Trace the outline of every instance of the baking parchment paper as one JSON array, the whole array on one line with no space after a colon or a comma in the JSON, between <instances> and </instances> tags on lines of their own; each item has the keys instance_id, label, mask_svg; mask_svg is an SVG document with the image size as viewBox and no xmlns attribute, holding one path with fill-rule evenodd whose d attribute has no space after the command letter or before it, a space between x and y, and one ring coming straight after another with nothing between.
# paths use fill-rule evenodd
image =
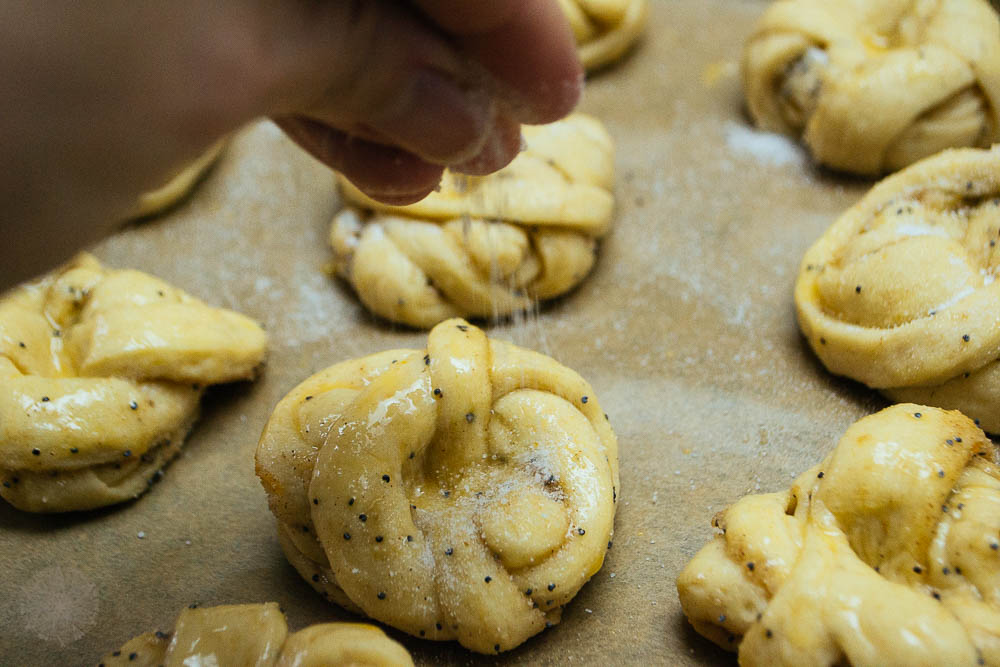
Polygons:
<instances>
[{"instance_id":1,"label":"baking parchment paper","mask_svg":"<svg viewBox=\"0 0 1000 667\"><path fill-rule=\"evenodd\" d=\"M581 108L604 120L617 145L617 216L592 274L574 292L527 317L488 327L488 334L544 351L590 380L620 439L622 485L613 546L602 569L565 610L562 623L500 657L476 656L453 642L429 642L392 631L421 664L735 664L735 660L692 632L680 612L674 581L684 564L712 534L711 516L746 493L779 490L830 450L850 423L885 404L872 391L826 374L803 343L794 320L792 289L802 252L871 185L817 170L794 143L750 129L742 109L737 61L743 42L766 3L736 0L654 0L646 39L621 63L590 77ZM426 334L373 319L343 284L326 276L328 223L339 205L332 174L285 139L272 123L260 122L239 133L193 197L163 217L129 226L93 249L105 263L149 271L216 305L237 309L262 321L272 337L269 363L259 381L211 390L181 458L167 468L163 480L136 502L95 512L48 516L24 514L0 502L0 665L89 665L136 634L170 627L183 606L278 601L294 630L311 623L352 618L314 593L284 560L252 461L257 439L274 404L304 377L335 362L393 347L424 347Z\"/></svg>"}]
</instances>

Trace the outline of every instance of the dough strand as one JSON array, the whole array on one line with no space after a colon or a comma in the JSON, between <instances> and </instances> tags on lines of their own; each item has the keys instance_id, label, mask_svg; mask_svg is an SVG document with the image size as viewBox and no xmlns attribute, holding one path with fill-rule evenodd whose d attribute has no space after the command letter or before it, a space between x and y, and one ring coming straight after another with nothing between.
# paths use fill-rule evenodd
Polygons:
<instances>
[{"instance_id":1,"label":"dough strand","mask_svg":"<svg viewBox=\"0 0 1000 667\"><path fill-rule=\"evenodd\" d=\"M192 162L188 164L163 185L153 190L142 194L133 210L126 217L130 219L144 218L160 214L187 197L218 159L227 143L227 137L219 140L204 153Z\"/></svg>"}]
</instances>

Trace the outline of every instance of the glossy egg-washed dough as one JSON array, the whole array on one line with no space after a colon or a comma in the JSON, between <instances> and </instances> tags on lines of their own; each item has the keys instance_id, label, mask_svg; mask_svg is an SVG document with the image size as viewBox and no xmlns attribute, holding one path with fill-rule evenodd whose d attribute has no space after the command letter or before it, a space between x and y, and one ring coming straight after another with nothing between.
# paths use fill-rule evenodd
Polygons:
<instances>
[{"instance_id":1,"label":"glossy egg-washed dough","mask_svg":"<svg viewBox=\"0 0 1000 667\"><path fill-rule=\"evenodd\" d=\"M285 617L277 603L263 603L184 609L178 617L173 632L149 632L134 638L117 650L104 656L99 664L104 667L412 667L413 662L405 648L385 635L380 629L366 624L332 623L314 625L289 635Z\"/></svg>"},{"instance_id":2,"label":"glossy egg-washed dough","mask_svg":"<svg viewBox=\"0 0 1000 667\"><path fill-rule=\"evenodd\" d=\"M1000 665L1000 470L997 450L971 420L959 413L902 403L862 419L849 428L833 452L820 464L802 474L787 491L745 497L716 516L712 523L723 532L703 547L681 573L676 583L684 612L697 631L727 650L738 650L741 666L856 665Z\"/></svg>"},{"instance_id":3,"label":"glossy egg-washed dough","mask_svg":"<svg viewBox=\"0 0 1000 667\"><path fill-rule=\"evenodd\" d=\"M744 84L749 111L758 127L802 138L817 162L845 171L869 175L895 170L950 147L987 147L1000 138L1000 21L986 0L778 0L767 9L746 45L743 58Z\"/></svg>"},{"instance_id":4,"label":"glossy egg-washed dough","mask_svg":"<svg viewBox=\"0 0 1000 667\"><path fill-rule=\"evenodd\" d=\"M1000 150L971 149L947 151L883 180L832 225L804 255L794 293L800 326L813 349L829 371L861 381L897 401L910 401L957 409L974 418L989 432L1000 432L1000 282L995 280L1000 263Z\"/></svg>"},{"instance_id":5,"label":"glossy egg-washed dough","mask_svg":"<svg viewBox=\"0 0 1000 667\"><path fill-rule=\"evenodd\" d=\"M492 339L462 320L452 319L431 330L426 350L393 350L337 364L307 379L280 401L265 428L257 450L257 471L278 521L280 540L289 560L313 587L337 603L424 639L456 640L471 650L489 654L509 650L560 619L561 609L601 567L612 536L618 486L617 441L590 385L577 374L548 357Z\"/></svg>"},{"instance_id":6,"label":"glossy egg-washed dough","mask_svg":"<svg viewBox=\"0 0 1000 667\"><path fill-rule=\"evenodd\" d=\"M90 509L135 498L148 488L163 465L176 456L198 412L199 400L207 385L252 378L266 353L266 335L256 323L239 313L212 307L156 278L138 271L106 269L91 255L81 254L68 264L38 280L13 289L0 298L0 496L25 511L50 512Z\"/></svg>"},{"instance_id":7,"label":"glossy egg-washed dough","mask_svg":"<svg viewBox=\"0 0 1000 667\"><path fill-rule=\"evenodd\" d=\"M216 142L204 153L192 162L186 165L166 183L157 189L142 194L133 210L128 213L127 218L139 218L151 216L164 211L180 201L189 194L218 158L226 144L226 139L224 138Z\"/></svg>"},{"instance_id":8,"label":"glossy egg-washed dough","mask_svg":"<svg viewBox=\"0 0 1000 667\"><path fill-rule=\"evenodd\" d=\"M613 211L614 162L612 140L601 123L588 115L575 114L551 125L524 128L525 150L501 171L485 177L465 177L446 172L439 190L414 205L398 207L375 203L342 178L342 192L350 205L335 216L329 238L334 252L333 270L353 286L364 305L383 318L427 329L448 317L497 317L531 308L537 299L549 299L569 291L585 277L594 264L598 239L608 231Z\"/></svg>"},{"instance_id":9,"label":"glossy egg-washed dough","mask_svg":"<svg viewBox=\"0 0 1000 667\"><path fill-rule=\"evenodd\" d=\"M648 18L649 0L558 0L561 9L568 20L574 35L580 60L586 69L592 70L617 60L634 44L644 30Z\"/></svg>"}]
</instances>

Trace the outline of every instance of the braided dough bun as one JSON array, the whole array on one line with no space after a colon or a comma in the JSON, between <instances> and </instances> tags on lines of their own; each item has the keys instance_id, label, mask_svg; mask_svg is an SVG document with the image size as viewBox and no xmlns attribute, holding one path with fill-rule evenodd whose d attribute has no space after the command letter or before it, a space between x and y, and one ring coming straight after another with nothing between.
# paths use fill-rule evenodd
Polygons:
<instances>
[{"instance_id":1,"label":"braided dough bun","mask_svg":"<svg viewBox=\"0 0 1000 667\"><path fill-rule=\"evenodd\" d=\"M6 293L0 303L0 495L17 508L40 513L90 509L129 500L143 493L158 476L159 469L177 454L196 415L205 385L252 378L266 353L266 335L256 323L239 313L211 307L154 277L137 271L105 269L93 256L84 253L49 275Z\"/></svg>"},{"instance_id":2,"label":"braided dough bun","mask_svg":"<svg viewBox=\"0 0 1000 667\"><path fill-rule=\"evenodd\" d=\"M803 473L787 491L745 497L715 517L712 524L723 531L696 554L676 580L683 611L697 631L727 650L738 650L740 665L976 665L1000 665L1000 470L996 447L961 413L902 403L862 419L850 427L833 452L821 464Z\"/></svg>"},{"instance_id":3,"label":"braided dough bun","mask_svg":"<svg viewBox=\"0 0 1000 667\"><path fill-rule=\"evenodd\" d=\"M849 210L805 253L794 294L800 326L814 351L829 370L863 382L892 398L958 409L979 420L987 431L1000 431L1000 282L994 281L1000 262L1000 147L989 151L970 149L948 151L921 162L880 182L857 204Z\"/></svg>"},{"instance_id":4,"label":"braided dough bun","mask_svg":"<svg viewBox=\"0 0 1000 667\"><path fill-rule=\"evenodd\" d=\"M380 629L366 624L332 623L313 625L289 636L286 620L277 603L262 603L185 609L180 613L173 633L151 632L133 638L118 650L104 656L100 664L104 667L182 667L186 666L323 667L412 667L413 662L405 648L385 635Z\"/></svg>"},{"instance_id":5,"label":"braided dough bun","mask_svg":"<svg viewBox=\"0 0 1000 667\"><path fill-rule=\"evenodd\" d=\"M743 59L744 81L748 108L755 123L764 129L802 137L816 161L840 170L869 175L896 170L950 147L987 147L1000 138L1000 24L994 10L983 0L778 0L767 9L746 45Z\"/></svg>"},{"instance_id":6,"label":"braided dough bun","mask_svg":"<svg viewBox=\"0 0 1000 667\"><path fill-rule=\"evenodd\" d=\"M560 7L569 22L575 38L581 63L588 70L596 69L620 58L635 42L644 30L648 16L649 0L558 0Z\"/></svg>"},{"instance_id":7,"label":"braided dough bun","mask_svg":"<svg viewBox=\"0 0 1000 667\"><path fill-rule=\"evenodd\" d=\"M488 338L477 328L457 319L441 323L430 332L427 350L395 350L337 364L304 381L280 401L264 430L257 451L257 471L279 523L282 547L295 567L320 593L411 634L435 640L457 639L464 647L487 654L511 649L560 619L561 609L600 568L612 535L618 484L617 441L590 386L575 373L543 355Z\"/></svg>"},{"instance_id":8,"label":"braided dough bun","mask_svg":"<svg viewBox=\"0 0 1000 667\"><path fill-rule=\"evenodd\" d=\"M136 205L126 217L130 219L149 217L160 213L172 207L186 197L214 164L227 143L227 139L223 138L216 142L203 154L187 165L164 185L152 191L144 193L140 196Z\"/></svg>"},{"instance_id":9,"label":"braided dough bun","mask_svg":"<svg viewBox=\"0 0 1000 667\"><path fill-rule=\"evenodd\" d=\"M465 177L446 172L440 189L414 205L398 207L376 203L342 178L342 192L349 203L375 213L363 213L350 205L334 217L330 237L334 255L333 270L353 286L362 302L380 317L426 329L449 317L496 317L531 308L537 299L551 299L572 289L588 274L595 260L597 240L607 233L613 211L613 145L601 122L584 114L575 114L551 125L523 128L527 147L507 168L486 177Z\"/></svg>"}]
</instances>

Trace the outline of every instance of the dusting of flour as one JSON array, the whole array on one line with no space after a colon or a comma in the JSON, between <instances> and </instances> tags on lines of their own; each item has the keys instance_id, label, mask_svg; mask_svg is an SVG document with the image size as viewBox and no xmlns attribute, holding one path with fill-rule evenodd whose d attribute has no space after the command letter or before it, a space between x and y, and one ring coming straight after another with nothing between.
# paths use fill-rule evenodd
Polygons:
<instances>
[{"instance_id":1,"label":"dusting of flour","mask_svg":"<svg viewBox=\"0 0 1000 667\"><path fill-rule=\"evenodd\" d=\"M38 571L22 585L20 592L13 601L18 614L27 629L39 639L65 646L82 638L96 623L100 603L97 589L90 577L76 567L65 565L52 565Z\"/></svg>"},{"instance_id":2,"label":"dusting of flour","mask_svg":"<svg viewBox=\"0 0 1000 667\"><path fill-rule=\"evenodd\" d=\"M732 152L754 158L757 162L772 166L781 166L793 164L801 164L805 163L805 157L801 148L786 136L774 133L759 131L741 124L727 122L725 126L725 138L727 146Z\"/></svg>"}]
</instances>

